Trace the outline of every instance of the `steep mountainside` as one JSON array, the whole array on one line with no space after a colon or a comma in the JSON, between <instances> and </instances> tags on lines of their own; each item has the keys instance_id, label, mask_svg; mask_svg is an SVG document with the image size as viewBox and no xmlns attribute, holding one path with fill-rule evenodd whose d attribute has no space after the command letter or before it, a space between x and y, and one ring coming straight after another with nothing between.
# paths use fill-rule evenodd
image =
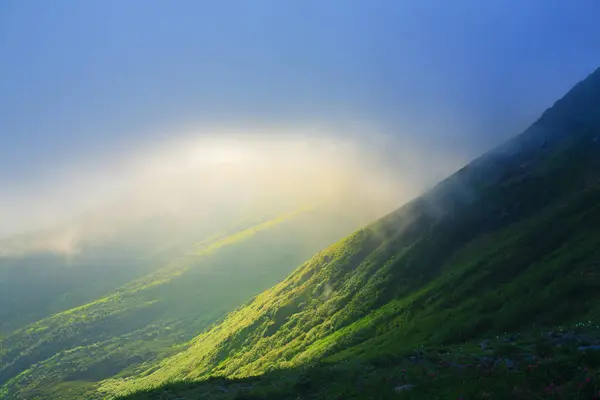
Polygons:
<instances>
[{"instance_id":1,"label":"steep mountainside","mask_svg":"<svg viewBox=\"0 0 600 400\"><path fill-rule=\"evenodd\" d=\"M166 252L172 256L158 268L152 266L161 258L154 258L146 273L73 308L67 308L11 332L0 338L0 398L15 399L86 398L95 387L95 382L127 371L139 364L177 352L177 345L185 342L230 311L261 291L281 280L299 264L320 249L351 232L364 222L359 216L315 208L308 208L276 216L257 216L240 220L237 224L221 227L221 231L189 245L182 250ZM107 263L106 268L118 269L126 265ZM89 271L81 271L82 277L95 278ZM151 256L161 248L147 249ZM85 264L61 268L86 268ZM82 282L92 288L94 282ZM111 283L119 282L122 276Z\"/></svg>"},{"instance_id":2,"label":"steep mountainside","mask_svg":"<svg viewBox=\"0 0 600 400\"><path fill-rule=\"evenodd\" d=\"M213 376L240 378L290 369L289 375L319 360L344 363L390 357L421 345L449 346L488 336L573 322L583 318L596 322L600 317L600 110L600 70L596 71L541 116L528 130L505 145L474 161L427 193L380 220L323 251L297 269L290 276L188 343L181 352L147 368L135 377L106 380L100 391L108 396L155 387L171 381L204 379ZM223 398L233 398L231 387L248 386L248 398L297 398L299 392L306 398L338 398L346 392L332 380L320 382L320 389L305 376L275 397L278 379L285 376L285 371L252 396L253 382L241 380L223 388ZM174 386L138 394L135 398L193 398L212 386L211 382L194 386ZM359 378L351 378L349 384L357 397Z\"/></svg>"}]
</instances>

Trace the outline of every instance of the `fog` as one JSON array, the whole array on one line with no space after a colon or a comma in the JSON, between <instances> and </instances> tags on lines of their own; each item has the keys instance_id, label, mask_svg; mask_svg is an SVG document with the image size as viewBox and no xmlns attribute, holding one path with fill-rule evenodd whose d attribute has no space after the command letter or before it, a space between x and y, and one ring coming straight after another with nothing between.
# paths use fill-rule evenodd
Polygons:
<instances>
[{"instance_id":1,"label":"fog","mask_svg":"<svg viewBox=\"0 0 600 400\"><path fill-rule=\"evenodd\" d=\"M587 1L548 5L545 1L444 4L429 1L331 2L288 2L274 1L201 4L197 2L119 1L77 4L59 0L34 6L16 1L4 8L0 49L8 62L0 63L0 218L0 238L64 225L83 214L97 216L89 226L115 228L117 221L164 213L187 215L229 210L244 199L267 205L320 201L335 205L363 195L374 214L407 200L477 155L525 129L554 100L598 65L596 3ZM67 232L81 232L80 223Z\"/></svg>"},{"instance_id":2,"label":"fog","mask_svg":"<svg viewBox=\"0 0 600 400\"><path fill-rule=\"evenodd\" d=\"M452 160L421 153L407 143L400 143L375 129L367 136L362 129L360 134L321 127L261 126L253 127L197 127L174 133L171 139L132 151L125 163L108 155L98 161L73 165L62 171L54 171L55 179L42 182L23 182L19 196L3 197L0 212L3 222L0 232L5 236L1 247L3 254L21 254L31 251L48 251L66 254L76 252L80 242L87 240L102 240L149 219L159 219L173 229L182 231L211 223L218 224L219 218L234 219L238 216L285 213L307 207L356 214L365 221L370 221L389 212L416 195L441 175L459 166L462 160Z\"/></svg>"}]
</instances>

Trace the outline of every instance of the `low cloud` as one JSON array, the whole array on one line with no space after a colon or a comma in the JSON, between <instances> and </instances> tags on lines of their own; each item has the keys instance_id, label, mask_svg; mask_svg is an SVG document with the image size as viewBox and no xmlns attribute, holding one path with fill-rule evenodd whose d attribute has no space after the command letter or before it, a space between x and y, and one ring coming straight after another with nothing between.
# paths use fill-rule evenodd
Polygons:
<instances>
[{"instance_id":1,"label":"low cloud","mask_svg":"<svg viewBox=\"0 0 600 400\"><path fill-rule=\"evenodd\" d=\"M0 204L0 211L8 222L0 232L7 235L28 230L34 233L5 239L0 242L0 254L46 251L74 255L85 240L108 238L148 218L161 218L175 225L201 224L221 216L244 210L262 211L287 210L307 205L315 205L364 214L366 219L374 219L392 210L416 195L442 173L447 173L461 163L429 153L407 143L399 143L392 138L375 131L365 135L366 126L354 131L317 128L263 127L253 129L213 127L196 128L175 136L174 140L131 154L128 162L115 168L110 157L105 158L100 165L77 165L59 174L62 178L37 185L33 183Z\"/></svg>"}]
</instances>

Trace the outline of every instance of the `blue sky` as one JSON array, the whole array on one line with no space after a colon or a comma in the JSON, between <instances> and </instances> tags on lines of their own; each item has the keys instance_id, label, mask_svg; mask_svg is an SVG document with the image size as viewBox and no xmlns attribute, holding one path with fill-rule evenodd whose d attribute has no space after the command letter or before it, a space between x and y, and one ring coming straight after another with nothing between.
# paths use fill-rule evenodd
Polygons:
<instances>
[{"instance_id":1,"label":"blue sky","mask_svg":"<svg viewBox=\"0 0 600 400\"><path fill-rule=\"evenodd\" d=\"M395 138L399 146L408 141L433 154L447 151L467 160L522 130L556 99L600 65L600 2L593 0L455 0L330 0L326 1L238 0L201 1L115 0L5 0L0 3L0 197L44 196L40 188L53 185L57 172L87 164L120 163L134 149L171 140L181 127L235 121L239 124L278 123L373 124Z\"/></svg>"}]
</instances>

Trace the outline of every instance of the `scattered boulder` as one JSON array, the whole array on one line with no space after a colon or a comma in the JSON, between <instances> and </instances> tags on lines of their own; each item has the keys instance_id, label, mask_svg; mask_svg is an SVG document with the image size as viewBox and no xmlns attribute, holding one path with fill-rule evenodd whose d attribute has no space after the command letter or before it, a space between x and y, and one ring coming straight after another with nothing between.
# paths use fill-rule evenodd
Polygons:
<instances>
[{"instance_id":1,"label":"scattered boulder","mask_svg":"<svg viewBox=\"0 0 600 400\"><path fill-rule=\"evenodd\" d=\"M557 333L551 330L547 336L550 341L555 345L562 345L569 344L573 342L581 342L585 340L585 338L576 335L575 332L570 331L565 333Z\"/></svg>"},{"instance_id":2,"label":"scattered boulder","mask_svg":"<svg viewBox=\"0 0 600 400\"><path fill-rule=\"evenodd\" d=\"M412 390L414 387L414 385L412 384L408 384L404 385L398 386L394 388L394 391L398 393L401 392Z\"/></svg>"},{"instance_id":3,"label":"scattered boulder","mask_svg":"<svg viewBox=\"0 0 600 400\"><path fill-rule=\"evenodd\" d=\"M511 360L507 358L505 359L504 360L505 364L507 368L511 370L514 369L515 369L515 365L514 361Z\"/></svg>"},{"instance_id":4,"label":"scattered boulder","mask_svg":"<svg viewBox=\"0 0 600 400\"><path fill-rule=\"evenodd\" d=\"M477 360L482 364L494 364L495 360L493 358L489 357L477 357Z\"/></svg>"},{"instance_id":5,"label":"scattered boulder","mask_svg":"<svg viewBox=\"0 0 600 400\"><path fill-rule=\"evenodd\" d=\"M596 351L600 351L600 345L593 345L589 346L582 346L578 347L578 350L583 351L589 351L587 350Z\"/></svg>"}]
</instances>

